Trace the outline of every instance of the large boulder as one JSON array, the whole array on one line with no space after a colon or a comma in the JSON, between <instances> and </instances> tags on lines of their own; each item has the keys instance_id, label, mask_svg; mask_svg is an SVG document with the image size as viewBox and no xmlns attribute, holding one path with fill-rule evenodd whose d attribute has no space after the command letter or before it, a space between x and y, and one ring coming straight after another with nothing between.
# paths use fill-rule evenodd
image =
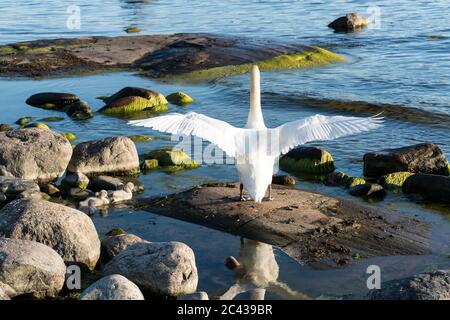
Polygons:
<instances>
[{"instance_id":1,"label":"large boulder","mask_svg":"<svg viewBox=\"0 0 450 320\"><path fill-rule=\"evenodd\" d=\"M402 189L404 193L414 193L423 195L423 196L439 200L446 202L450 202L450 176L435 175L425 174L416 174L407 178L403 184Z\"/></svg>"},{"instance_id":2,"label":"large boulder","mask_svg":"<svg viewBox=\"0 0 450 320\"><path fill-rule=\"evenodd\" d=\"M135 235L131 234L119 234L121 235L110 236L102 240L102 246L106 253L109 258L112 258L130 246L136 243L149 243L149 242Z\"/></svg>"},{"instance_id":3,"label":"large boulder","mask_svg":"<svg viewBox=\"0 0 450 320\"><path fill-rule=\"evenodd\" d=\"M330 153L324 150L314 147L298 147L293 149L286 154L280 158L279 164L281 169L288 172L295 174L296 173L319 174L326 174L334 171L334 161Z\"/></svg>"},{"instance_id":4,"label":"large boulder","mask_svg":"<svg viewBox=\"0 0 450 320\"><path fill-rule=\"evenodd\" d=\"M135 283L143 290L147 290L156 294L171 296L178 296L195 292L197 287L198 277L194 254L191 248L184 244L179 242L169 242L165 243L137 243L130 246L112 259L104 268L104 274L108 275L113 274L120 274Z\"/></svg>"},{"instance_id":5,"label":"large boulder","mask_svg":"<svg viewBox=\"0 0 450 320\"><path fill-rule=\"evenodd\" d=\"M40 190L39 186L34 182L30 180L21 179L21 178L10 177L0 176L0 190L7 198L14 199L20 194L24 192L39 192Z\"/></svg>"},{"instance_id":6,"label":"large boulder","mask_svg":"<svg viewBox=\"0 0 450 320\"><path fill-rule=\"evenodd\" d=\"M391 173L383 176L379 179L379 183L381 184L386 188L390 190L396 190L402 188L403 185L406 180L409 176L413 175L413 173L409 172L394 172L396 173Z\"/></svg>"},{"instance_id":7,"label":"large boulder","mask_svg":"<svg viewBox=\"0 0 450 320\"><path fill-rule=\"evenodd\" d=\"M369 24L369 20L365 18L357 13L350 13L346 15L338 18L329 24L328 26L336 31L341 32L353 32L361 29L367 25Z\"/></svg>"},{"instance_id":8,"label":"large boulder","mask_svg":"<svg viewBox=\"0 0 450 320\"><path fill-rule=\"evenodd\" d=\"M156 111L154 112L164 111L168 109L167 105L168 103L165 97L160 93L147 89L135 87L125 87L106 99L105 100L106 105L100 109L100 112L108 114L125 114L147 110Z\"/></svg>"},{"instance_id":9,"label":"large boulder","mask_svg":"<svg viewBox=\"0 0 450 320\"><path fill-rule=\"evenodd\" d=\"M74 148L72 157L67 168L69 172L80 172L89 176L93 176L107 173L117 175L132 175L140 172L138 154L135 145L132 140L127 137L121 136L102 139L84 142L79 144Z\"/></svg>"},{"instance_id":10,"label":"large boulder","mask_svg":"<svg viewBox=\"0 0 450 320\"><path fill-rule=\"evenodd\" d=\"M368 153L364 155L364 176L371 177L379 177L390 173L399 172L425 173L438 174L445 174L448 166L448 162L442 150L437 145L429 143L420 144L394 149L389 149L382 151Z\"/></svg>"},{"instance_id":11,"label":"large boulder","mask_svg":"<svg viewBox=\"0 0 450 320\"><path fill-rule=\"evenodd\" d=\"M24 239L39 242L47 245L59 253L66 263L70 264L75 263L87 266L92 269L96 264L100 255L100 241L94 225L92 221L87 215L82 212L66 206L42 200L30 199L19 199L11 202L3 207L0 211L0 236L17 239Z\"/></svg>"},{"instance_id":12,"label":"large boulder","mask_svg":"<svg viewBox=\"0 0 450 320\"><path fill-rule=\"evenodd\" d=\"M37 128L30 128L28 129L19 129L0 133L0 175L9 176L32 180L41 183L55 180L63 174L67 166L72 155L72 147L68 140L61 135L50 130L44 130Z\"/></svg>"},{"instance_id":13,"label":"large boulder","mask_svg":"<svg viewBox=\"0 0 450 320\"><path fill-rule=\"evenodd\" d=\"M422 273L414 276L398 280L393 280L382 284L382 288L377 290L371 290L368 295L368 299L375 300L450 300L450 270L438 270L440 271Z\"/></svg>"},{"instance_id":14,"label":"large boulder","mask_svg":"<svg viewBox=\"0 0 450 320\"><path fill-rule=\"evenodd\" d=\"M31 241L5 238L0 238L0 282L6 284L13 289L16 294L24 294L31 293L37 295L55 295L61 290L64 284L65 278L66 267L61 257L51 248L43 244Z\"/></svg>"},{"instance_id":15,"label":"large boulder","mask_svg":"<svg viewBox=\"0 0 450 320\"><path fill-rule=\"evenodd\" d=\"M82 292L80 296L80 300L144 300L144 296L140 290L135 284L124 277L116 274L104 277L94 283Z\"/></svg>"},{"instance_id":16,"label":"large boulder","mask_svg":"<svg viewBox=\"0 0 450 320\"><path fill-rule=\"evenodd\" d=\"M72 103L80 100L79 97L73 94L69 93L41 92L43 93L38 93L31 96L26 100L27 104L32 106L46 109L61 110Z\"/></svg>"}]
</instances>

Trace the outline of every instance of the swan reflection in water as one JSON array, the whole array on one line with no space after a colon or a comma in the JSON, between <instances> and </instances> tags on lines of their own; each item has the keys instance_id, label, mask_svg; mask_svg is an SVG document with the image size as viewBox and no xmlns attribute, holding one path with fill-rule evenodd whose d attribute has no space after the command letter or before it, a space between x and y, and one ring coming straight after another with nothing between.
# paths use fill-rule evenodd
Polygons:
<instances>
[{"instance_id":1,"label":"swan reflection in water","mask_svg":"<svg viewBox=\"0 0 450 320\"><path fill-rule=\"evenodd\" d=\"M279 271L279 267L274 254L273 248L271 245L248 239L242 238L239 255L239 259L232 257L227 258L226 265L229 269L233 270L236 281L225 293L219 296L219 300L231 300L241 293L249 292L250 300L264 300L266 291L274 294L283 299L310 299L304 294L292 289L285 283L278 281Z\"/></svg>"}]
</instances>

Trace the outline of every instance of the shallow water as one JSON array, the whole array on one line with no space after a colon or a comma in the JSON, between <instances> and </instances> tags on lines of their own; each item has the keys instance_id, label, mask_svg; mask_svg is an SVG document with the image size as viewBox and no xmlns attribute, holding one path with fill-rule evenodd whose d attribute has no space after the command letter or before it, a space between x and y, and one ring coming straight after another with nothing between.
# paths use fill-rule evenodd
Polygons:
<instances>
[{"instance_id":1,"label":"shallow water","mask_svg":"<svg viewBox=\"0 0 450 320\"><path fill-rule=\"evenodd\" d=\"M306 97L388 103L423 109L430 112L450 115L450 26L448 21L449 1L377 1L381 11L381 29L368 29L358 34L337 34L325 26L344 12L358 11L366 15L370 1L251 1L146 1L76 1L81 9L81 30L69 30L66 25L67 3L60 1L18 1L13 4L0 0L0 43L47 38L95 35L123 35L125 26L138 26L145 34L184 32L208 32L295 41L324 46L346 56L349 62L313 69L262 73L263 108L266 124L270 126L317 113L334 114L339 112L319 109L300 103L293 103L287 98ZM191 85L164 83L127 73L111 73L86 76L32 80L0 79L0 123L11 123L23 116L32 116L38 119L48 116L66 116L57 112L28 107L24 102L29 95L44 91L75 92L97 111L103 104L95 97L111 94L125 86L148 87L166 94L180 90L187 92L197 101L186 108L170 107L173 112L194 111L225 120L236 126L245 125L248 102L248 76L244 75L217 80L213 83ZM382 281L401 277L425 270L449 267L450 208L411 202L402 195L390 194L384 201L373 205L397 209L405 214L417 216L433 223L431 242L434 255L421 257L395 257L364 260L342 270L318 271L305 269L275 248L280 271L279 279L294 289L314 297L340 297L350 295L358 296L365 293L365 268L370 264L382 265ZM233 282L233 274L222 265L228 255L238 255L240 239L220 232L143 212L129 212L125 210L112 210L107 216L94 218L100 233L108 231L111 227L120 226L151 241L179 240L188 243L195 251L200 273L200 288L217 295ZM364 134L313 144L331 151L339 170L359 176L362 172L362 155L369 151L431 141L438 144L450 156L450 123L427 124L387 119L383 129ZM233 166L216 165L169 175L158 171L140 177L147 187L143 195L150 196L171 193L211 180L236 180L237 176ZM56 131L75 133L81 141L111 136L149 133L147 129L127 126L125 120L96 114L92 120L76 122L69 119L49 124ZM345 190L302 181L297 186L329 194L347 197ZM139 153L168 144L164 139L138 144ZM278 298L278 294L268 293L267 297ZM440 35L435 39L429 39L430 35Z\"/></svg>"}]
</instances>

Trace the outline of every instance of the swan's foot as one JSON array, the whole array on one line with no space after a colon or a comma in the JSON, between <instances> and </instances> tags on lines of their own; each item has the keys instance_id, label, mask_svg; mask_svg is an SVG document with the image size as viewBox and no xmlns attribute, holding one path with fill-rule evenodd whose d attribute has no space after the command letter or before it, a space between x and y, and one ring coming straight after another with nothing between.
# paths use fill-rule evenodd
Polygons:
<instances>
[{"instance_id":1,"label":"swan's foot","mask_svg":"<svg viewBox=\"0 0 450 320\"><path fill-rule=\"evenodd\" d=\"M241 195L239 198L240 201L248 201L252 199L250 197Z\"/></svg>"}]
</instances>

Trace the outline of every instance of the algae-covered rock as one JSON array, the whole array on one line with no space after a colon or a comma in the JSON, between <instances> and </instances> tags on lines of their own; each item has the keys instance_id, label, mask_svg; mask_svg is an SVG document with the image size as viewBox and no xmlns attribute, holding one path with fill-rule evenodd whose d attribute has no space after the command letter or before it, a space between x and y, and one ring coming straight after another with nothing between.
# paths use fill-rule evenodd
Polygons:
<instances>
[{"instance_id":1,"label":"algae-covered rock","mask_svg":"<svg viewBox=\"0 0 450 320\"><path fill-rule=\"evenodd\" d=\"M200 167L200 165L192 159L184 152L181 150L169 148L162 148L151 151L147 155L146 159L156 159L159 166L174 166L183 168L187 169Z\"/></svg>"},{"instance_id":2,"label":"algae-covered rock","mask_svg":"<svg viewBox=\"0 0 450 320\"><path fill-rule=\"evenodd\" d=\"M32 106L46 109L61 110L68 105L72 103L80 100L79 97L73 94L69 93L42 92L42 93L35 94L29 97L26 101L27 104Z\"/></svg>"},{"instance_id":3,"label":"algae-covered rock","mask_svg":"<svg viewBox=\"0 0 450 320\"><path fill-rule=\"evenodd\" d=\"M45 124L40 122L36 122L34 123L30 123L24 126L24 128L36 128L45 129L49 130L50 128Z\"/></svg>"},{"instance_id":4,"label":"algae-covered rock","mask_svg":"<svg viewBox=\"0 0 450 320\"><path fill-rule=\"evenodd\" d=\"M394 173L388 174L380 178L379 181L383 186L390 190L401 189L405 180L410 176L414 174L410 172L396 172Z\"/></svg>"},{"instance_id":5,"label":"algae-covered rock","mask_svg":"<svg viewBox=\"0 0 450 320\"><path fill-rule=\"evenodd\" d=\"M297 173L320 174L326 174L334 171L334 161L330 153L324 150L314 147L297 147L286 154L280 158L279 164L281 169L294 174Z\"/></svg>"},{"instance_id":6,"label":"algae-covered rock","mask_svg":"<svg viewBox=\"0 0 450 320\"><path fill-rule=\"evenodd\" d=\"M342 172L332 172L326 176L324 182L326 185L333 186L343 186L347 188L351 188L358 185L366 183L365 179L360 177L354 177Z\"/></svg>"},{"instance_id":7,"label":"algae-covered rock","mask_svg":"<svg viewBox=\"0 0 450 320\"><path fill-rule=\"evenodd\" d=\"M17 120L16 123L17 124L21 126L23 126L32 121L33 119L32 117L26 116L27 117L22 117Z\"/></svg>"},{"instance_id":8,"label":"algae-covered rock","mask_svg":"<svg viewBox=\"0 0 450 320\"><path fill-rule=\"evenodd\" d=\"M8 124L2 124L4 123L0 124L0 132L4 132L13 130L13 127L12 126Z\"/></svg>"},{"instance_id":9,"label":"algae-covered rock","mask_svg":"<svg viewBox=\"0 0 450 320\"><path fill-rule=\"evenodd\" d=\"M450 176L450 164L447 166L446 175Z\"/></svg>"},{"instance_id":10,"label":"algae-covered rock","mask_svg":"<svg viewBox=\"0 0 450 320\"><path fill-rule=\"evenodd\" d=\"M151 90L135 87L125 87L105 100L106 105L100 109L100 112L108 114L125 114L147 110L151 110L155 112L159 112L167 110L167 106L168 102L162 94Z\"/></svg>"},{"instance_id":11,"label":"algae-covered rock","mask_svg":"<svg viewBox=\"0 0 450 320\"><path fill-rule=\"evenodd\" d=\"M77 136L75 134L68 132L66 133L62 133L63 136L69 141L73 141L77 139Z\"/></svg>"},{"instance_id":12,"label":"algae-covered rock","mask_svg":"<svg viewBox=\"0 0 450 320\"><path fill-rule=\"evenodd\" d=\"M183 92L176 92L166 96L167 101L171 103L172 104L180 106L184 106L193 102L194 100L190 96Z\"/></svg>"},{"instance_id":13,"label":"algae-covered rock","mask_svg":"<svg viewBox=\"0 0 450 320\"><path fill-rule=\"evenodd\" d=\"M149 136L145 135L129 135L131 136L127 136L134 142L137 143L144 142L148 142L153 140L153 138Z\"/></svg>"},{"instance_id":14,"label":"algae-covered rock","mask_svg":"<svg viewBox=\"0 0 450 320\"><path fill-rule=\"evenodd\" d=\"M141 170L145 171L154 169L158 168L159 164L157 159L145 159L141 164Z\"/></svg>"},{"instance_id":15,"label":"algae-covered rock","mask_svg":"<svg viewBox=\"0 0 450 320\"><path fill-rule=\"evenodd\" d=\"M369 24L369 20L365 18L357 13L350 13L345 16L339 18L330 23L328 26L336 31L343 32L352 32L361 29Z\"/></svg>"},{"instance_id":16,"label":"algae-covered rock","mask_svg":"<svg viewBox=\"0 0 450 320\"><path fill-rule=\"evenodd\" d=\"M253 65L257 65L261 71L271 71L285 69L307 68L314 67L337 62L343 62L346 60L341 56L319 47L312 47L307 50L289 54L283 54L269 59L236 65L229 65L194 71L177 75L169 76L167 77L173 80L177 80L193 82L202 82L211 81L220 78L240 74L244 74L249 73Z\"/></svg>"},{"instance_id":17,"label":"algae-covered rock","mask_svg":"<svg viewBox=\"0 0 450 320\"><path fill-rule=\"evenodd\" d=\"M63 179L61 183L66 185L70 187L83 189L83 190L87 188L89 184L90 181L88 177L84 174L80 172L74 172L76 173L67 174L65 178Z\"/></svg>"},{"instance_id":18,"label":"algae-covered rock","mask_svg":"<svg viewBox=\"0 0 450 320\"><path fill-rule=\"evenodd\" d=\"M140 28L136 27L128 27L123 30L127 33L138 33L142 31Z\"/></svg>"},{"instance_id":19,"label":"algae-covered rock","mask_svg":"<svg viewBox=\"0 0 450 320\"><path fill-rule=\"evenodd\" d=\"M69 117L75 120L84 120L92 118L94 116L91 108L86 101L74 101L76 102L72 103L64 108L64 110Z\"/></svg>"},{"instance_id":20,"label":"algae-covered rock","mask_svg":"<svg viewBox=\"0 0 450 320\"><path fill-rule=\"evenodd\" d=\"M120 228L114 228L112 229L106 233L106 236L116 236L124 234L126 234L126 231L124 229Z\"/></svg>"}]
</instances>

